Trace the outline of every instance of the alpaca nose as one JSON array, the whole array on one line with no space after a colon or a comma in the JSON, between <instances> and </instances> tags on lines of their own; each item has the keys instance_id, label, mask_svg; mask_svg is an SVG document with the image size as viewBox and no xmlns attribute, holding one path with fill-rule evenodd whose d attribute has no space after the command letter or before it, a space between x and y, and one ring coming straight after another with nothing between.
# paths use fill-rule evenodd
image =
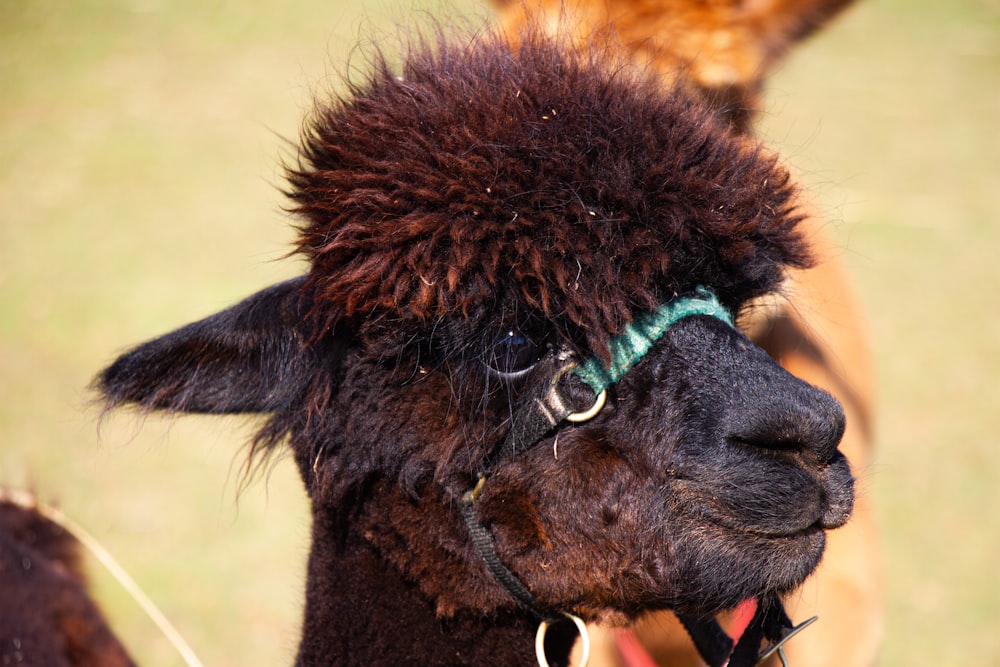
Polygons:
<instances>
[{"instance_id":1,"label":"alpaca nose","mask_svg":"<svg viewBox=\"0 0 1000 667\"><path fill-rule=\"evenodd\" d=\"M777 366L769 380L749 387L748 395L741 398L748 408L729 412L731 418L727 424L728 440L763 449L798 452L815 464L824 465L833 459L843 435L846 421L842 406L830 394L805 383Z\"/></svg>"},{"instance_id":2,"label":"alpaca nose","mask_svg":"<svg viewBox=\"0 0 1000 667\"><path fill-rule=\"evenodd\" d=\"M799 453L810 464L824 466L835 457L845 426L845 416L840 403L829 394L792 375L739 332L711 318L691 317L680 322L667 334L670 341L681 354L691 374L689 387L696 390L696 402L716 415L719 436L725 441L765 450Z\"/></svg>"}]
</instances>

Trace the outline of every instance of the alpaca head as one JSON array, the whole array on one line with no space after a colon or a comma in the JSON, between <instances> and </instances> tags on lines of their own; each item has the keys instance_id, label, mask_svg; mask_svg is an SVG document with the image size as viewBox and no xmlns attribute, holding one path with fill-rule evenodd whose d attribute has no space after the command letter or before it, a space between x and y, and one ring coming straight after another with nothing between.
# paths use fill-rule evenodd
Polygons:
<instances>
[{"instance_id":1,"label":"alpaca head","mask_svg":"<svg viewBox=\"0 0 1000 667\"><path fill-rule=\"evenodd\" d=\"M545 608L612 620L657 607L705 614L799 585L820 560L825 530L844 523L852 503L852 478L838 447L844 416L834 399L787 374L726 321L757 296L777 290L785 267L807 265L809 253L796 229L795 190L775 159L753 144L730 135L695 101L632 69L531 37L513 50L486 36L468 45L414 48L399 73L383 64L348 96L320 107L306 125L300 157L289 169L291 207L300 220L299 250L311 261L307 276L262 291L232 308L137 347L103 371L96 382L111 406L132 403L149 410L269 414L255 447L291 446L312 502L314 519L355 531L425 594L441 615L513 607L511 596L491 578L472 545L458 505L484 469L489 475L476 500L478 517L495 541L497 555ZM621 360L615 346L655 310L708 291L721 316L691 314L647 339L648 347L608 384L604 409L583 423L559 423L512 452L503 447L523 408L555 382L574 409L586 409L596 398L580 372L557 373L569 364L607 370Z\"/></svg>"}]
</instances>

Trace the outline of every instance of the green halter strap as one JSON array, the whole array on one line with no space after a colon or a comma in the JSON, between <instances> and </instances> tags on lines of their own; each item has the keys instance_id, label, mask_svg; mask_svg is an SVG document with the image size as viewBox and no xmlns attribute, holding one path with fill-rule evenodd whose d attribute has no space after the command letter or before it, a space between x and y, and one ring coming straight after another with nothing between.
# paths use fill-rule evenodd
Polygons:
<instances>
[{"instance_id":1,"label":"green halter strap","mask_svg":"<svg viewBox=\"0 0 1000 667\"><path fill-rule=\"evenodd\" d=\"M653 311L639 315L619 334L609 341L610 364L606 365L596 356L579 365L569 350L564 348L553 350L540 361L535 372L551 378L547 386L541 388L540 393L525 400L523 405L513 416L511 429L503 442L488 454L482 465L482 472L486 475L500 459L513 456L531 447L565 420L574 423L587 421L597 415L603 407L607 388L616 382L645 355L673 324L688 316L701 315L715 317L732 327L734 318L709 289L698 287L694 294L674 299ZM592 408L583 412L577 412L561 386L565 374L574 374L593 390L596 399Z\"/></svg>"},{"instance_id":2,"label":"green halter strap","mask_svg":"<svg viewBox=\"0 0 1000 667\"><path fill-rule=\"evenodd\" d=\"M733 327L733 318L726 308L720 303L714 293L704 287L697 287L695 295L675 298L653 311L639 315L608 343L612 361L607 367L595 356L570 371L589 385L597 395L616 382L647 353L668 328L683 318L695 315L705 315L717 318Z\"/></svg>"}]
</instances>

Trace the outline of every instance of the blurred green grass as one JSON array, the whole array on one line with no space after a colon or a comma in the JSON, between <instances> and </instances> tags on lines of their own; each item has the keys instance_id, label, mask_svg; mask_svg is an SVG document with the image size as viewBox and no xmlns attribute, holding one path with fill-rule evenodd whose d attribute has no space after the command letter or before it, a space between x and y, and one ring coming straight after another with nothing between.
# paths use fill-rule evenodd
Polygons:
<instances>
[{"instance_id":1,"label":"blurred green grass","mask_svg":"<svg viewBox=\"0 0 1000 667\"><path fill-rule=\"evenodd\" d=\"M124 347L206 314L301 268L283 257L292 238L279 194L281 161L315 90L344 68L357 42L387 36L413 15L485 15L475 0L405 6L386 2L255 2L7 0L0 2L0 484L34 487L99 536L174 620L208 666L290 664L294 653L309 530L304 496L289 461L278 462L269 476L238 495L240 447L253 426L237 420L108 418L100 431L85 389L92 374ZM997 487L1000 482L1000 261L1000 130L1000 5L994 0L866 0L794 56L770 83L763 135L782 149L815 192L851 266L868 311L880 382L877 462L861 476L877 502L885 543L889 626L881 665L1000 665L1000 575L992 563L1000 548ZM121 634L144 666L176 664L173 652L124 594L95 567L95 585Z\"/></svg>"}]
</instances>

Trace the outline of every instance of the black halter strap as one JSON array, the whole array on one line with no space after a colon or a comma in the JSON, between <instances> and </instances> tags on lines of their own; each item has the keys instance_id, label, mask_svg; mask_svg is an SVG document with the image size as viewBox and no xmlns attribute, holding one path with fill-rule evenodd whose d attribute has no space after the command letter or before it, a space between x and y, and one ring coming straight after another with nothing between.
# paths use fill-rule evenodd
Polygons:
<instances>
[{"instance_id":1,"label":"black halter strap","mask_svg":"<svg viewBox=\"0 0 1000 667\"><path fill-rule=\"evenodd\" d=\"M488 475L500 460L516 456L532 448L563 422L577 414L571 399L567 396L564 384L567 373L578 365L571 351L561 347L546 354L537 364L532 374L542 378L549 378L540 392L524 399L521 406L512 416L511 427L502 443L486 456L480 468L480 478Z\"/></svg>"},{"instance_id":2,"label":"black halter strap","mask_svg":"<svg viewBox=\"0 0 1000 667\"><path fill-rule=\"evenodd\" d=\"M517 602L520 607L542 621L555 622L563 619L563 615L541 609L525 584L503 564L496 552L495 544L491 534L481 523L475 503L490 473L501 459L515 456L533 447L576 411L564 391L562 381L567 372L577 365L571 353L563 348L551 352L541 359L533 372L551 378L542 392L526 398L513 416L511 428L502 443L487 455L481 466L476 486L464 494L458 502L474 548L494 578Z\"/></svg>"},{"instance_id":3,"label":"black halter strap","mask_svg":"<svg viewBox=\"0 0 1000 667\"><path fill-rule=\"evenodd\" d=\"M480 477L480 481L475 488L467 492L459 501L459 506L474 548L495 580L515 599L520 607L534 616L540 621L554 622L560 618L558 615L541 609L535 602L532 594L525 584L503 564L496 552L495 545L491 533L480 523L475 503L487 477Z\"/></svg>"},{"instance_id":4,"label":"black halter strap","mask_svg":"<svg viewBox=\"0 0 1000 667\"><path fill-rule=\"evenodd\" d=\"M778 595L772 593L758 601L758 607L749 625L736 642L724 631L716 618L678 614L679 618L708 667L752 667L777 653L783 666L788 665L783 649L784 644L819 618L813 617L796 626L791 622ZM767 647L761 648L764 641L768 642Z\"/></svg>"}]
</instances>

